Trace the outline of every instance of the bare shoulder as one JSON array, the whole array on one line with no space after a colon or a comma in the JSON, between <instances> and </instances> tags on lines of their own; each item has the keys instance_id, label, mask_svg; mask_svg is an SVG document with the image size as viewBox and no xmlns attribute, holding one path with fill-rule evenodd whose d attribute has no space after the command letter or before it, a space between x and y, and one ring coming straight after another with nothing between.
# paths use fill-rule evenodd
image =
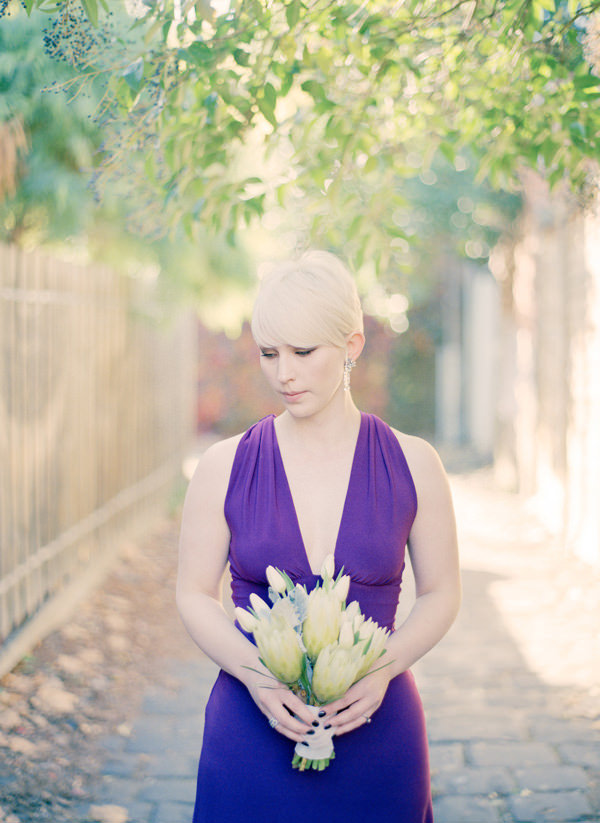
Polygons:
<instances>
[{"instance_id":1,"label":"bare shoulder","mask_svg":"<svg viewBox=\"0 0 600 823\"><path fill-rule=\"evenodd\" d=\"M194 498L201 496L205 499L224 498L226 492L233 463L238 445L244 433L213 443L200 457L188 489L188 497Z\"/></svg>"},{"instance_id":2,"label":"bare shoulder","mask_svg":"<svg viewBox=\"0 0 600 823\"><path fill-rule=\"evenodd\" d=\"M421 487L426 486L437 480L446 480L446 474L440 458L434 447L423 438L403 433L395 429L392 429L404 453L417 490Z\"/></svg>"}]
</instances>

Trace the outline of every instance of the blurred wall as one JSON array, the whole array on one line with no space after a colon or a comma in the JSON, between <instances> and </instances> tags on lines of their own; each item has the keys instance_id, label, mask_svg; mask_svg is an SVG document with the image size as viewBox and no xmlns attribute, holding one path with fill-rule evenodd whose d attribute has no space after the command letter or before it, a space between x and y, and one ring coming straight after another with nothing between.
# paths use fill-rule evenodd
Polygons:
<instances>
[{"instance_id":1,"label":"blurred wall","mask_svg":"<svg viewBox=\"0 0 600 823\"><path fill-rule=\"evenodd\" d=\"M550 194L544 181L530 173L525 179L525 204L517 241L497 249L491 265L502 286L501 338L503 351L498 378L501 386L495 468L502 483L533 497L541 516L569 549L587 561L600 565L600 284L600 201L598 197L584 209L565 194Z\"/></svg>"}]
</instances>

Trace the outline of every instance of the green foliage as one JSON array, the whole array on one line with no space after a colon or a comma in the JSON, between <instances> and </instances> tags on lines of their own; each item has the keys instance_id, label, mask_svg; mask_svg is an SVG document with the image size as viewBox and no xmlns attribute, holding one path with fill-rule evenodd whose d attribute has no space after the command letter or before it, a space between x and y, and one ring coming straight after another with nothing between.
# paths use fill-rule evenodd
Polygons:
<instances>
[{"instance_id":1,"label":"green foliage","mask_svg":"<svg viewBox=\"0 0 600 823\"><path fill-rule=\"evenodd\" d=\"M18 19L0 22L0 122L16 118L23 123L28 145L21 155L17 172L18 186L14 194L0 203L0 237L5 241L18 241L25 237L38 241L85 231L94 209L93 201L88 190L89 174L92 168L94 154L100 142L98 128L91 119L96 103L87 93L69 101L62 95L42 91L54 79L62 80L73 75L70 67L58 65L40 49L41 27L33 24L21 15Z\"/></svg>"},{"instance_id":2,"label":"green foliage","mask_svg":"<svg viewBox=\"0 0 600 823\"><path fill-rule=\"evenodd\" d=\"M545 174L553 185L567 179L576 191L584 186L591 164L600 159L600 80L585 57L585 26L600 2L537 0L368 0L359 3L346 0L233 0L229 8L218 13L205 0L157 3L138 4L139 18L121 16L118 48L73 55L83 84L98 72L107 79L101 114L105 140L97 184L100 193L115 187L136 213L139 228L152 234L169 227L195 241L206 231L233 237L278 205L297 216L300 227L310 241L340 246L340 214L349 243L348 255L356 265L375 254L379 268L400 263L396 250L407 236L392 216L408 202L397 181L416 177L444 158L451 165L457 156L468 155L480 178L501 189L518 188L521 168L530 166ZM88 20L107 20L95 0L81 0ZM56 7L51 0L33 0L33 7L50 12ZM78 7L79 0L67 0L54 14ZM65 42L74 40L73 27L64 33Z\"/></svg>"},{"instance_id":3,"label":"green foliage","mask_svg":"<svg viewBox=\"0 0 600 823\"><path fill-rule=\"evenodd\" d=\"M237 248L227 244L222 236L210 236L200 230L201 242L191 243L181 226L173 226L169 238L157 237L149 241L134 230L140 226L130 219L139 215L139 209L130 210L128 201L122 197L123 186L102 181L102 199L94 191L94 171L100 152L107 150L103 125L107 86L104 76L89 77L81 87L79 71L71 65L80 55L97 63L104 48L111 46L110 58L128 64L127 41L92 27L76 7L62 18L35 15L29 20L16 2L7 7L11 15L0 20L0 123L19 123L19 154L14 175L18 186L0 190L0 241L28 245L74 243L85 248L93 257L127 273L156 272L162 279L162 296L177 300L183 295L192 301L227 300L231 292L250 279L247 257ZM134 84L140 72L135 63L125 81ZM119 130L108 128L108 140L116 141ZM139 195L142 186L129 184L129 191ZM60 36L63 28L69 26L69 38Z\"/></svg>"}]
</instances>

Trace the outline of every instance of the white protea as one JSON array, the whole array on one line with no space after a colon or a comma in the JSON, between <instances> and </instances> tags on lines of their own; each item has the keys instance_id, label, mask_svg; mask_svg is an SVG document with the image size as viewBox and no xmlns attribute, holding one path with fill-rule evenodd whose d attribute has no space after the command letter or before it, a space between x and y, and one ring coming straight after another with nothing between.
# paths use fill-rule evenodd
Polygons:
<instances>
[{"instance_id":1,"label":"white protea","mask_svg":"<svg viewBox=\"0 0 600 823\"><path fill-rule=\"evenodd\" d=\"M323 588L314 589L308 596L307 613L303 624L302 633L303 642L309 656L314 661L323 648L337 640L339 633L342 613L340 599L331 591L327 591Z\"/></svg>"},{"instance_id":2,"label":"white protea","mask_svg":"<svg viewBox=\"0 0 600 823\"><path fill-rule=\"evenodd\" d=\"M298 624L297 613L295 606L288 598L280 598L273 606L270 613L274 616L281 616L293 629Z\"/></svg>"},{"instance_id":3,"label":"white protea","mask_svg":"<svg viewBox=\"0 0 600 823\"><path fill-rule=\"evenodd\" d=\"M320 703L328 703L343 696L357 678L361 660L358 648L355 646L349 649L334 643L324 648L320 653L314 667L312 684L313 694Z\"/></svg>"},{"instance_id":4,"label":"white protea","mask_svg":"<svg viewBox=\"0 0 600 823\"><path fill-rule=\"evenodd\" d=\"M295 683L301 676L303 665L303 652L300 646L298 635L282 615L272 614L259 620L253 634L262 659L267 668L281 681L288 684Z\"/></svg>"},{"instance_id":5,"label":"white protea","mask_svg":"<svg viewBox=\"0 0 600 823\"><path fill-rule=\"evenodd\" d=\"M279 571L273 566L269 565L266 569L266 576L269 584L274 590L280 594L284 594L287 588L285 579Z\"/></svg>"},{"instance_id":6,"label":"white protea","mask_svg":"<svg viewBox=\"0 0 600 823\"><path fill-rule=\"evenodd\" d=\"M359 635L361 640L368 640L372 635L378 627L378 624L374 622L371 618L362 621L359 628Z\"/></svg>"},{"instance_id":7,"label":"white protea","mask_svg":"<svg viewBox=\"0 0 600 823\"><path fill-rule=\"evenodd\" d=\"M338 579L333 588L334 592L340 601L340 602L344 602L348 595L350 582L350 578L348 575L344 575Z\"/></svg>"},{"instance_id":8,"label":"white protea","mask_svg":"<svg viewBox=\"0 0 600 823\"><path fill-rule=\"evenodd\" d=\"M352 624L349 622L343 622L340 629L338 643L342 648L351 649L354 645L355 636Z\"/></svg>"},{"instance_id":9,"label":"white protea","mask_svg":"<svg viewBox=\"0 0 600 823\"><path fill-rule=\"evenodd\" d=\"M342 622L347 622L351 623L355 626L359 625L364 619L360 612L360 609L358 601L353 601L342 611Z\"/></svg>"},{"instance_id":10,"label":"white protea","mask_svg":"<svg viewBox=\"0 0 600 823\"><path fill-rule=\"evenodd\" d=\"M362 655L357 677L361 677L368 672L371 667L375 662L382 655L385 650L388 634L387 630L378 626L371 621L365 621L359 630L359 634L365 625L369 622L369 635L361 644L363 649L367 649Z\"/></svg>"}]
</instances>

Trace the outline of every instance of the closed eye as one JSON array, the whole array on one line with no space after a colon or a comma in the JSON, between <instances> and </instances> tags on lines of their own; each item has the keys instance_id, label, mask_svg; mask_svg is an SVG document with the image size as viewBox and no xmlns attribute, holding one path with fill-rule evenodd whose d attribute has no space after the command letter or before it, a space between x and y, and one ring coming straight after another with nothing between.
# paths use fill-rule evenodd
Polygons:
<instances>
[{"instance_id":1,"label":"closed eye","mask_svg":"<svg viewBox=\"0 0 600 823\"><path fill-rule=\"evenodd\" d=\"M300 356L305 356L309 355L314 351L316 347L309 349L296 350L295 353Z\"/></svg>"}]
</instances>

